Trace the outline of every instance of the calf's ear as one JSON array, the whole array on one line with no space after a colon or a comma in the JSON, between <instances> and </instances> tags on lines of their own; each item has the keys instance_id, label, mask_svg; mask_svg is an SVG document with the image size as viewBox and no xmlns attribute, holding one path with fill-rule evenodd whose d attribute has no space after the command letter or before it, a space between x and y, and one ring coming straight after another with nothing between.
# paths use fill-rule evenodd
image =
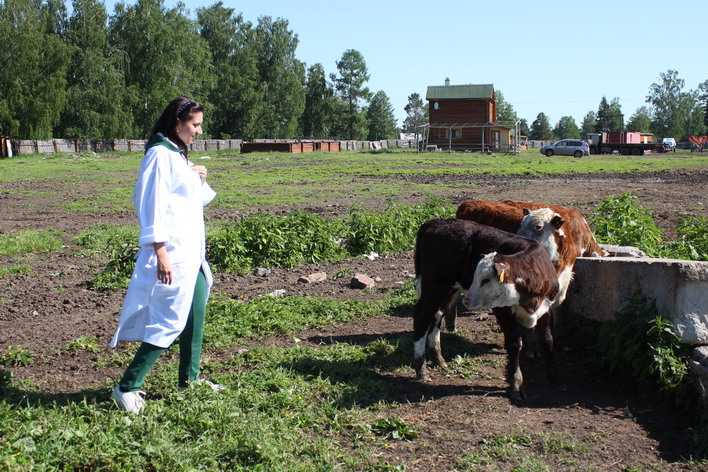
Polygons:
<instances>
[{"instance_id":1,"label":"calf's ear","mask_svg":"<svg viewBox=\"0 0 708 472\"><path fill-rule=\"evenodd\" d=\"M557 229L561 227L564 222L563 218L558 214L554 214L554 215L551 220L551 224Z\"/></svg>"},{"instance_id":2,"label":"calf's ear","mask_svg":"<svg viewBox=\"0 0 708 472\"><path fill-rule=\"evenodd\" d=\"M530 210L527 208L523 208L523 210L522 211L524 216L528 215L529 213L530 215Z\"/></svg>"}]
</instances>

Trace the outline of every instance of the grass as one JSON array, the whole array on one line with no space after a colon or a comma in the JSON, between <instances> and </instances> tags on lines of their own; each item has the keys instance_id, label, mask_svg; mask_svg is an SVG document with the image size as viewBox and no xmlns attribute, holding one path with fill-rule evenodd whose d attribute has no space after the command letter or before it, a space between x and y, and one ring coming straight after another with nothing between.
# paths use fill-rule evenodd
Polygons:
<instances>
[{"instance_id":1,"label":"grass","mask_svg":"<svg viewBox=\"0 0 708 472\"><path fill-rule=\"evenodd\" d=\"M26 263L16 263L0 267L0 278L17 275L25 275L31 273L31 267Z\"/></svg>"},{"instance_id":2,"label":"grass","mask_svg":"<svg viewBox=\"0 0 708 472\"><path fill-rule=\"evenodd\" d=\"M61 248L62 244L62 240L58 231L52 230L23 230L12 233L6 234L0 234L0 256L22 256L27 254L52 252Z\"/></svg>"},{"instance_id":3,"label":"grass","mask_svg":"<svg viewBox=\"0 0 708 472\"><path fill-rule=\"evenodd\" d=\"M30 365L33 358L33 356L30 350L21 346L9 345L4 352L0 353L0 365L7 367L11 367L26 366Z\"/></svg>"},{"instance_id":4,"label":"grass","mask_svg":"<svg viewBox=\"0 0 708 472\"><path fill-rule=\"evenodd\" d=\"M415 194L441 195L449 186L435 181L435 176L492 174L499 175L545 175L567 173L619 172L650 172L676 168L691 169L708 167L708 156L693 153L647 156L594 156L580 160L570 157L546 157L531 149L517 156L502 154L496 155L398 152L377 154L345 152L298 155L275 153L234 154L229 151L207 153L213 158L203 162L209 167L211 185L219 192L211 207L245 210L252 210L263 207L308 206L312 201L347 203L368 199L384 201L388 198L396 199ZM23 181L56 181L70 184L82 192L80 196L73 195L66 208L70 212L96 214L130 212L130 197L140 154L64 155L55 157L31 156L8 159L0 162L0 184ZM205 153L194 153L192 158L198 162Z\"/></svg>"},{"instance_id":5,"label":"grass","mask_svg":"<svg viewBox=\"0 0 708 472\"><path fill-rule=\"evenodd\" d=\"M494 470L508 470L520 472L548 472L568 467L578 466L578 462L590 453L589 445L569 434L560 432L548 433L530 433L523 431L517 431L512 433L492 435L483 439L477 448L466 452L458 458L456 470L463 471ZM581 467L577 470L586 470Z\"/></svg>"}]
</instances>

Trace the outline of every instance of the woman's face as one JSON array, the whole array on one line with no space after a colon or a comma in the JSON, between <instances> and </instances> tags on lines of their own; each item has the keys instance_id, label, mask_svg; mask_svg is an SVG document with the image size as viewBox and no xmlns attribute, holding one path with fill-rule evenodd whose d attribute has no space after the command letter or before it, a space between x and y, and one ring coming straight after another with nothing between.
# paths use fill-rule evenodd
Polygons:
<instances>
[{"instance_id":1,"label":"woman's face","mask_svg":"<svg viewBox=\"0 0 708 472\"><path fill-rule=\"evenodd\" d=\"M196 113L191 113L185 121L178 120L176 128L177 134L184 144L188 145L192 144L196 136L202 134L202 128L203 112L194 112Z\"/></svg>"}]
</instances>

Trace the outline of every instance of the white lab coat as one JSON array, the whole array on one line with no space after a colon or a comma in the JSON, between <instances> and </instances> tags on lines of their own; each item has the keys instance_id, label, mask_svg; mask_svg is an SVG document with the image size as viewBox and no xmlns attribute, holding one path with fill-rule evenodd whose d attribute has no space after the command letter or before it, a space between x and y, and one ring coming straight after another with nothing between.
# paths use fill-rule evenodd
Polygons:
<instances>
[{"instance_id":1,"label":"white lab coat","mask_svg":"<svg viewBox=\"0 0 708 472\"><path fill-rule=\"evenodd\" d=\"M110 344L114 348L121 341L142 341L164 348L168 348L185 328L192 302L196 280L200 267L205 275L208 290L212 287L213 278L205 257L205 231L202 208L215 197L215 193L197 174L171 141L161 136L161 143L150 147L146 152L139 171L133 197L136 214L140 224L139 249L134 269L120 315L117 329ZM157 281L157 259L153 246L153 242L165 242L172 267L172 283L167 285Z\"/></svg>"}]
</instances>

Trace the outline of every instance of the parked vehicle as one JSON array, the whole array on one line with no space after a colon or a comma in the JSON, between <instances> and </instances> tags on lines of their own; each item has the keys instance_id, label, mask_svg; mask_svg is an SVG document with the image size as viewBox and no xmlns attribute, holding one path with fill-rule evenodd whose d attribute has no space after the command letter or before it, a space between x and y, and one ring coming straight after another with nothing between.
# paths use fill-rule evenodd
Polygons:
<instances>
[{"instance_id":1,"label":"parked vehicle","mask_svg":"<svg viewBox=\"0 0 708 472\"><path fill-rule=\"evenodd\" d=\"M586 135L591 154L612 154L635 155L642 155L653 152L665 152L665 146L661 143L656 143L651 134L637 132L627 131L625 132L612 132L590 133Z\"/></svg>"},{"instance_id":2,"label":"parked vehicle","mask_svg":"<svg viewBox=\"0 0 708 472\"><path fill-rule=\"evenodd\" d=\"M590 154L589 146L587 142L580 140L570 139L566 139L547 145L543 146L540 150L541 153L549 157L555 155L571 155L578 158Z\"/></svg>"},{"instance_id":3,"label":"parked vehicle","mask_svg":"<svg viewBox=\"0 0 708 472\"><path fill-rule=\"evenodd\" d=\"M664 138L662 139L662 143L667 151L675 151L677 144L675 138L668 137L670 138Z\"/></svg>"}]
</instances>

